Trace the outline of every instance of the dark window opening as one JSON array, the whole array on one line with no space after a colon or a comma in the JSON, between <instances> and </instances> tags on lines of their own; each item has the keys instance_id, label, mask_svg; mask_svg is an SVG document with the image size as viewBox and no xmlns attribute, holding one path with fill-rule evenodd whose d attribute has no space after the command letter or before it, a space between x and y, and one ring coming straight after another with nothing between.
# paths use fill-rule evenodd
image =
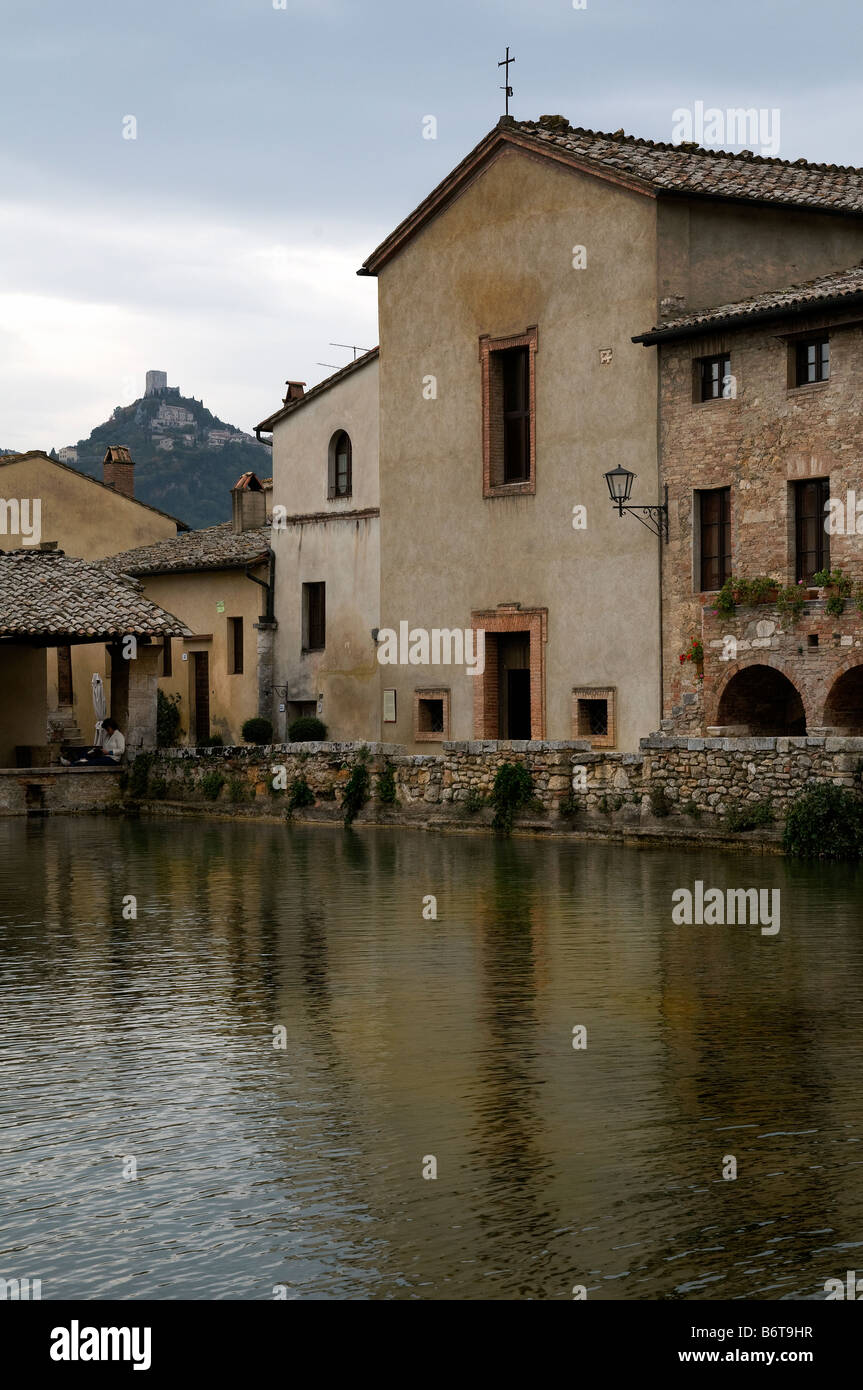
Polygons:
<instances>
[{"instance_id":1,"label":"dark window opening","mask_svg":"<svg viewBox=\"0 0 863 1390\"><path fill-rule=\"evenodd\" d=\"M829 479L815 479L799 482L794 485L795 525L795 577L798 582L809 583L816 572L830 568L829 535L826 529L826 504L830 496Z\"/></svg>"},{"instance_id":2,"label":"dark window opening","mask_svg":"<svg viewBox=\"0 0 863 1390\"><path fill-rule=\"evenodd\" d=\"M303 648L309 651L325 649L325 630L326 626L325 603L325 584L321 582L303 584L304 622L304 635Z\"/></svg>"},{"instance_id":3,"label":"dark window opening","mask_svg":"<svg viewBox=\"0 0 863 1390\"><path fill-rule=\"evenodd\" d=\"M333 438L330 448L328 487L328 498L350 497L352 490L352 445L349 435L344 431L340 431Z\"/></svg>"},{"instance_id":4,"label":"dark window opening","mask_svg":"<svg viewBox=\"0 0 863 1390\"><path fill-rule=\"evenodd\" d=\"M501 371L503 435L503 479L505 483L527 481L530 475L530 352L526 346L503 350L496 354Z\"/></svg>"},{"instance_id":5,"label":"dark window opening","mask_svg":"<svg viewBox=\"0 0 863 1390\"><path fill-rule=\"evenodd\" d=\"M722 488L698 493L700 520L700 588L701 592L719 590L731 574L731 531L730 488Z\"/></svg>"},{"instance_id":6,"label":"dark window opening","mask_svg":"<svg viewBox=\"0 0 863 1390\"><path fill-rule=\"evenodd\" d=\"M795 344L795 363L794 384L798 386L828 380L830 373L830 350L829 339L825 336L799 342Z\"/></svg>"},{"instance_id":7,"label":"dark window opening","mask_svg":"<svg viewBox=\"0 0 863 1390\"><path fill-rule=\"evenodd\" d=\"M578 729L579 735L590 736L608 736L608 701L604 699L578 699Z\"/></svg>"},{"instance_id":8,"label":"dark window opening","mask_svg":"<svg viewBox=\"0 0 863 1390\"><path fill-rule=\"evenodd\" d=\"M444 717L444 700L440 698L420 698L418 702L417 721L418 733L443 733L445 728Z\"/></svg>"},{"instance_id":9,"label":"dark window opening","mask_svg":"<svg viewBox=\"0 0 863 1390\"><path fill-rule=\"evenodd\" d=\"M228 618L228 674L243 674L243 617Z\"/></svg>"},{"instance_id":10,"label":"dark window opening","mask_svg":"<svg viewBox=\"0 0 863 1390\"><path fill-rule=\"evenodd\" d=\"M730 354L719 354L699 359L700 400L705 401L722 398L726 377L730 377L731 371L731 365Z\"/></svg>"},{"instance_id":11,"label":"dark window opening","mask_svg":"<svg viewBox=\"0 0 863 1390\"><path fill-rule=\"evenodd\" d=\"M172 651L172 640L169 636L163 639L162 658L162 669L161 673L163 677L169 677L173 674Z\"/></svg>"}]
</instances>

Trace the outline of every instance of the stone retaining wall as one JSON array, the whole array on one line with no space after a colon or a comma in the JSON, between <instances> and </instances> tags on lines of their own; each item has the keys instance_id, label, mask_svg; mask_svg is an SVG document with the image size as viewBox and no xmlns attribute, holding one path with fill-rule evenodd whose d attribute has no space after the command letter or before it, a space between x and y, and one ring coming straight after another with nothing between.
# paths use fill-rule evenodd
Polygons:
<instances>
[{"instance_id":1,"label":"stone retaining wall","mask_svg":"<svg viewBox=\"0 0 863 1390\"><path fill-rule=\"evenodd\" d=\"M54 813L61 814L98 812L119 809L121 801L120 785L121 770L103 767L79 768L53 765L49 768L0 769L0 816Z\"/></svg>"},{"instance_id":2,"label":"stone retaining wall","mask_svg":"<svg viewBox=\"0 0 863 1390\"><path fill-rule=\"evenodd\" d=\"M523 819L557 829L616 830L643 827L668 830L721 830L727 810L765 801L771 804L776 824L762 833L776 839L789 804L814 780L829 780L860 787L859 767L863 766L863 739L814 736L795 738L685 738L656 735L642 741L639 753L592 751L587 742L528 742L486 741L442 744L439 752L414 755L393 744L288 744L269 748L167 749L153 756L147 800L203 806L241 813L284 813L287 793L273 789L274 777L289 786L302 776L316 797L314 806L297 811L298 818L339 820L344 789L364 745L368 752L372 794L357 820L488 824L492 811L481 803L491 792L496 772L504 762L525 763L533 779L535 800ZM386 765L392 768L396 789L396 804L381 802L375 794L378 777Z\"/></svg>"}]
</instances>

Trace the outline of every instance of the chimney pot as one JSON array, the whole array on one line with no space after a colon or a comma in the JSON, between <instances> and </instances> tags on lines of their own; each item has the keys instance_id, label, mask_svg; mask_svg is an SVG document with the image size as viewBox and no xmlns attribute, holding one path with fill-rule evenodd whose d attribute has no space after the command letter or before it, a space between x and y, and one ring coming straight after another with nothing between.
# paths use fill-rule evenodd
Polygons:
<instances>
[{"instance_id":1,"label":"chimney pot","mask_svg":"<svg viewBox=\"0 0 863 1390\"><path fill-rule=\"evenodd\" d=\"M289 380L285 382L288 389L283 401L285 405L295 400L301 399L305 393L305 382Z\"/></svg>"}]
</instances>

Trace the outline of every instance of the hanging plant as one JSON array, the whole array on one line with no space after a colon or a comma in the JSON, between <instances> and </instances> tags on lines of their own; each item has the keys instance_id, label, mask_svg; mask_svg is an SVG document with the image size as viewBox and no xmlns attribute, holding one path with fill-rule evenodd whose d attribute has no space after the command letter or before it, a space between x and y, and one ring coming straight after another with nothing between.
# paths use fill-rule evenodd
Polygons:
<instances>
[{"instance_id":1,"label":"hanging plant","mask_svg":"<svg viewBox=\"0 0 863 1390\"><path fill-rule=\"evenodd\" d=\"M692 662L698 666L703 665L704 657L704 651L702 641L697 637L692 637L686 651L679 656L680 663Z\"/></svg>"}]
</instances>

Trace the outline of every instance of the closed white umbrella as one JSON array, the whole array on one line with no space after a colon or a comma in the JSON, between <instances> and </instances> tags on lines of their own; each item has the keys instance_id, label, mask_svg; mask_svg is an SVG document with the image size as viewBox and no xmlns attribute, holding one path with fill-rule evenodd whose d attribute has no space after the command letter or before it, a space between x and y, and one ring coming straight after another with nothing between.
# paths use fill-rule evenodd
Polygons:
<instances>
[{"instance_id":1,"label":"closed white umbrella","mask_svg":"<svg viewBox=\"0 0 863 1390\"><path fill-rule=\"evenodd\" d=\"M94 712L97 720L94 741L94 747L101 747L105 740L105 732L100 722L105 718L107 712L105 696L102 679L98 673L93 673L91 683Z\"/></svg>"}]
</instances>

